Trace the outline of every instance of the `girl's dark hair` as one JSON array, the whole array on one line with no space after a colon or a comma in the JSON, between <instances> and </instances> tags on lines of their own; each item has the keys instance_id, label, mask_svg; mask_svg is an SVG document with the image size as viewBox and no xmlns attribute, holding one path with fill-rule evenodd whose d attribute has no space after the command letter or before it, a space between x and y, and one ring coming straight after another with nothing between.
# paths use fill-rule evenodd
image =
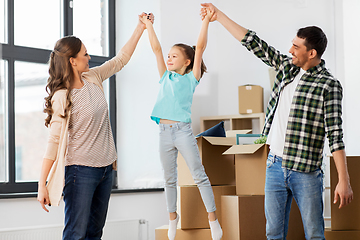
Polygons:
<instances>
[{"instance_id":1,"label":"girl's dark hair","mask_svg":"<svg viewBox=\"0 0 360 240\"><path fill-rule=\"evenodd\" d=\"M305 39L305 47L306 45L308 51L314 48L317 52L317 56L320 60L327 46L327 38L325 34L322 30L322 29L316 26L310 26L303 28L299 29L297 33L297 37L304 39Z\"/></svg>"},{"instance_id":2,"label":"girl's dark hair","mask_svg":"<svg viewBox=\"0 0 360 240\"><path fill-rule=\"evenodd\" d=\"M185 56L188 60L189 58L191 62L187 67L185 71L185 73L188 73L192 71L193 67L196 47L195 46L191 47L191 46L185 44L179 43L180 44L176 44L172 47L179 47L185 55ZM201 66L201 74L200 79L203 75L205 71L206 72L207 69L202 59Z\"/></svg>"},{"instance_id":3,"label":"girl's dark hair","mask_svg":"<svg viewBox=\"0 0 360 240\"><path fill-rule=\"evenodd\" d=\"M46 90L49 96L45 97L45 104L44 113L49 114L45 120L45 126L48 127L52 118L53 113L52 104L52 98L54 94L57 90L63 89L67 89L66 99L66 107L64 113L65 114L60 116L64 118L68 116L71 103L70 93L71 89L71 84L74 78L74 75L70 60L71 57L75 58L81 49L82 43L80 39L74 36L67 36L62 38L57 41L53 50L50 56L49 63L49 77L47 83Z\"/></svg>"}]
</instances>

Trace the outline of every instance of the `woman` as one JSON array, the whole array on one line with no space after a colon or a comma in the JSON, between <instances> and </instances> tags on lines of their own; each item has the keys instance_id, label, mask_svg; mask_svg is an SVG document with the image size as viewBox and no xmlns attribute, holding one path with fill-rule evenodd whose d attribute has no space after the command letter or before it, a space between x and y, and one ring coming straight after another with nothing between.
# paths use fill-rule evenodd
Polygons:
<instances>
[{"instance_id":1,"label":"woman","mask_svg":"<svg viewBox=\"0 0 360 240\"><path fill-rule=\"evenodd\" d=\"M44 124L50 128L50 135L46 152L43 161L38 190L38 200L44 210L48 212L46 205L59 205L62 191L64 195L65 209L65 227L63 233L63 239L101 239L103 227L105 223L108 205L112 186L113 168L116 164L117 157L110 124L107 104L103 91L102 82L123 68L127 63L132 55L139 40L146 26L139 20L137 27L129 40L115 57L100 66L89 69L89 62L90 58L84 45L81 40L73 36L64 37L57 42L50 57L49 76L47 90L49 95L46 99L44 112L48 114ZM46 181L51 169L52 173L46 186ZM139 19L145 14L139 15Z\"/></svg>"}]
</instances>

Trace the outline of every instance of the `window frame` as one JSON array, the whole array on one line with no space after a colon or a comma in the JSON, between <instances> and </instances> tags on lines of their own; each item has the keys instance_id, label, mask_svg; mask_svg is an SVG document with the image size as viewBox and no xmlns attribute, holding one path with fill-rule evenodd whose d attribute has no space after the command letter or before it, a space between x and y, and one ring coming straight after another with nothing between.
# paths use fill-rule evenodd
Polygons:
<instances>
[{"instance_id":1,"label":"window frame","mask_svg":"<svg viewBox=\"0 0 360 240\"><path fill-rule=\"evenodd\" d=\"M7 120L7 145L8 157L7 161L8 165L8 182L0 182L0 198L6 198L36 196L37 188L38 184L37 181L31 182L16 182L15 149L15 114L14 110L15 98L14 94L15 88L15 72L14 65L15 61L20 61L47 64L51 50L20 46L14 45L14 0L5 0L8 8L7 10L7 43L1 44L2 50L2 54L1 58L7 61L7 77L8 91L6 97L8 113ZM108 0L109 38L109 57L92 55L89 63L90 67L97 66L112 58L116 53L115 45L116 41L115 37L115 0ZM115 143L116 145L116 84L114 75L109 80L109 112L111 125ZM73 35L73 17L72 0L62 0L63 7L62 18L63 22L62 25L63 29L58 29L62 31L64 36ZM117 175L115 172L114 177L114 184L113 188L117 188ZM132 190L120 190L120 192L132 192ZM114 191L119 192L119 190Z\"/></svg>"}]
</instances>

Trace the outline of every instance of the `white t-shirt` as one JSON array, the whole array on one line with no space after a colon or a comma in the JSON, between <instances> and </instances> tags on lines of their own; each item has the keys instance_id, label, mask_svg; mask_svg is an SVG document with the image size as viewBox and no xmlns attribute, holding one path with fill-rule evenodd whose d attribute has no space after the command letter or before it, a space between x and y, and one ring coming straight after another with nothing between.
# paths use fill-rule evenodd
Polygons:
<instances>
[{"instance_id":1,"label":"white t-shirt","mask_svg":"<svg viewBox=\"0 0 360 240\"><path fill-rule=\"evenodd\" d=\"M292 82L285 86L280 94L278 104L270 130L267 139L267 143L270 147L271 152L276 155L282 157L285 141L286 132L289 114L295 90L302 76L306 72L302 68Z\"/></svg>"}]
</instances>

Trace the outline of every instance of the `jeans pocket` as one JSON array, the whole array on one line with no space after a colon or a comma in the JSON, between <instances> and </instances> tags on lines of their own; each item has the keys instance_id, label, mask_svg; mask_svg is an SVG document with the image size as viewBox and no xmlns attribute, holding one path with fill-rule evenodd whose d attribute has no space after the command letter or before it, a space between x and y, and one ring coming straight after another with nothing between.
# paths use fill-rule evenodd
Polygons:
<instances>
[{"instance_id":1,"label":"jeans pocket","mask_svg":"<svg viewBox=\"0 0 360 240\"><path fill-rule=\"evenodd\" d=\"M183 125L178 129L182 132L183 132L187 133L192 132L192 129L190 124L188 123L187 123Z\"/></svg>"},{"instance_id":2,"label":"jeans pocket","mask_svg":"<svg viewBox=\"0 0 360 240\"><path fill-rule=\"evenodd\" d=\"M159 125L159 135L160 135L165 131L163 126Z\"/></svg>"},{"instance_id":3,"label":"jeans pocket","mask_svg":"<svg viewBox=\"0 0 360 240\"><path fill-rule=\"evenodd\" d=\"M267 160L266 164L267 168L268 168L272 167L275 162L275 156L274 156L271 154L269 154Z\"/></svg>"}]
</instances>

